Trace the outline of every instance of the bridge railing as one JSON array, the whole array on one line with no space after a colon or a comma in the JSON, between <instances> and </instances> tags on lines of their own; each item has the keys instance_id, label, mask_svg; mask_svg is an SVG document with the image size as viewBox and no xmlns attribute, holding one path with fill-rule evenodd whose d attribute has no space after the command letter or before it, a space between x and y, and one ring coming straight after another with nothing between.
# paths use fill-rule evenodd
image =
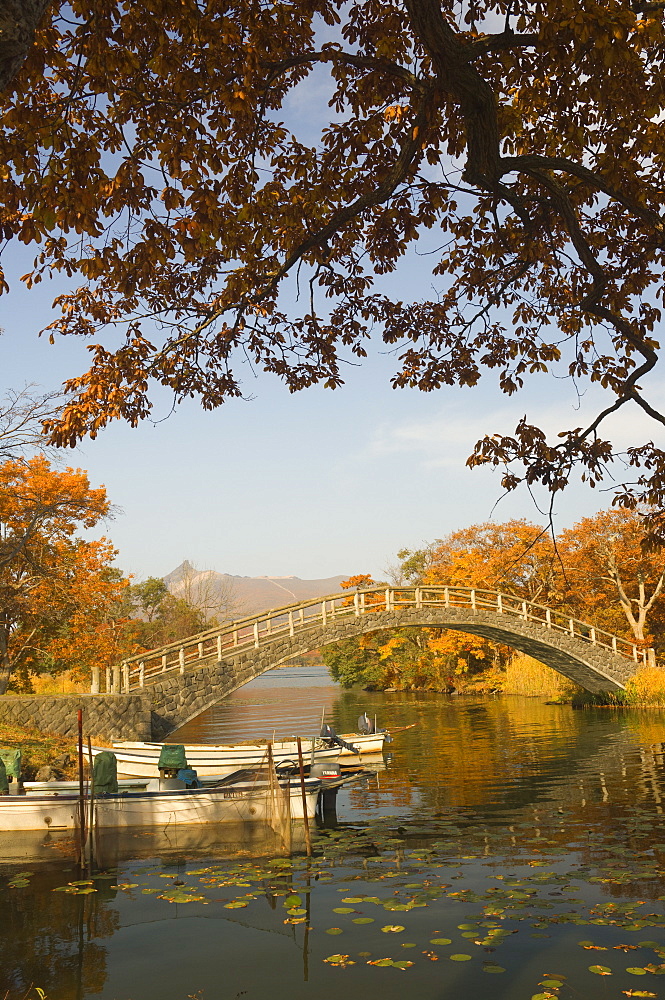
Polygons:
<instances>
[{"instance_id":1,"label":"bridge railing","mask_svg":"<svg viewBox=\"0 0 665 1000\"><path fill-rule=\"evenodd\" d=\"M256 648L287 635L292 636L346 619L409 608L423 609L428 607L467 608L473 611L489 611L540 625L645 664L653 661L653 651L571 617L562 612L497 591L453 586L421 586L417 587L374 587L352 593L335 594L277 608L225 624L173 643L128 658L120 665L106 671L104 677L93 670L93 693L102 690L127 692L138 689L173 671L184 673L187 668L213 658L222 660L244 650Z\"/></svg>"}]
</instances>

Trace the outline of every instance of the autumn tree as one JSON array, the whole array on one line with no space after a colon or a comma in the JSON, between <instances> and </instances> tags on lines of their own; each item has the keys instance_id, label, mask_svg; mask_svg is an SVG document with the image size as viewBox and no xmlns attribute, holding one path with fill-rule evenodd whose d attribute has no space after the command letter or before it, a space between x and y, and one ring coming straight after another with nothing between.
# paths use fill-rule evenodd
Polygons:
<instances>
[{"instance_id":1,"label":"autumn tree","mask_svg":"<svg viewBox=\"0 0 665 1000\"><path fill-rule=\"evenodd\" d=\"M594 485L612 463L620 505L650 504L651 531L658 536L665 497L665 451L654 441L636 440L620 454L606 435L607 416L631 408L665 424L662 408L647 393L647 378L658 362L663 249L665 31L662 0L527 0L518 6L499 0L457 5L450 0L304 0L268 5L249 0L175 0L127 5L115 0L55 1L40 24L30 55L6 92L0 141L2 230L37 250L28 285L57 272L71 280L49 334L89 337L93 365L67 382L70 404L48 426L54 442L72 444L118 417L135 424L151 412L153 384L165 385L177 400L196 395L210 409L243 392L235 361L248 357L294 391L319 382L333 389L342 382L341 360L364 358L372 330L397 357L392 384L430 391L447 386L475 386L486 372L511 396L534 374L549 373L598 390L578 421L551 439L529 418L478 441L469 462L503 467L505 488L541 483L555 495L578 469ZM423 235L432 262L434 293L429 301L410 301L376 280L394 272ZM312 84L309 111L299 132L289 104ZM301 308L288 306L293 288L306 289Z\"/></svg>"},{"instance_id":2,"label":"autumn tree","mask_svg":"<svg viewBox=\"0 0 665 1000\"><path fill-rule=\"evenodd\" d=\"M584 518L560 535L558 544L565 571L563 579L566 604L576 612L577 616L594 623L610 632L629 636L641 647L649 646L655 641L661 649L665 638L665 554L646 550L644 524L638 511L613 510L601 511L592 517Z\"/></svg>"},{"instance_id":3,"label":"autumn tree","mask_svg":"<svg viewBox=\"0 0 665 1000\"><path fill-rule=\"evenodd\" d=\"M43 577L32 593L27 613L20 623L13 645L31 626L34 630L29 646L29 655L23 655L18 668L25 683L30 670L57 673L67 669L78 680L90 680L92 668L110 669L126 656L139 651L130 614L129 590L130 582L118 568L112 565L117 553L112 544L105 539L90 542L78 539L66 546L59 546L57 576Z\"/></svg>"},{"instance_id":4,"label":"autumn tree","mask_svg":"<svg viewBox=\"0 0 665 1000\"><path fill-rule=\"evenodd\" d=\"M130 590L130 598L134 612L131 624L131 632L138 647L143 650L154 648L193 635L206 629L210 624L203 609L181 597L171 594L165 580L160 578L150 577L140 583L133 585Z\"/></svg>"},{"instance_id":5,"label":"autumn tree","mask_svg":"<svg viewBox=\"0 0 665 1000\"><path fill-rule=\"evenodd\" d=\"M445 584L502 591L525 600L549 604L556 591L559 562L554 545L547 529L522 519L516 519L504 523L486 522L455 531L431 546L422 583ZM413 554L407 558L413 560Z\"/></svg>"},{"instance_id":6,"label":"autumn tree","mask_svg":"<svg viewBox=\"0 0 665 1000\"><path fill-rule=\"evenodd\" d=\"M111 561L115 553L107 541L87 542L76 537L75 532L96 526L109 512L110 506L104 488L92 488L84 471L69 468L63 471L54 470L42 455L27 460L13 459L0 465L0 694L5 692L13 673L20 668L24 672L53 664L55 653L48 651L48 645L58 637L61 650L68 641L70 649L80 646L84 619L97 631L96 643L109 619L109 609L119 603L126 582L114 575Z\"/></svg>"}]
</instances>

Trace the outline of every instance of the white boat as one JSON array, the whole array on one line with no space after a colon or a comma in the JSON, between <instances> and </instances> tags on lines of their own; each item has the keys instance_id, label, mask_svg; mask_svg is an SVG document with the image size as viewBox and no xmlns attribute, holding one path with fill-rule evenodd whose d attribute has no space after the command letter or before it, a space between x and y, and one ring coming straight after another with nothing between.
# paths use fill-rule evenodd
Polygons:
<instances>
[{"instance_id":1,"label":"white boat","mask_svg":"<svg viewBox=\"0 0 665 1000\"><path fill-rule=\"evenodd\" d=\"M54 780L47 781L26 781L21 784L26 795L53 795L72 794L79 795L80 787L78 780ZM151 779L147 776L143 778L118 780L118 792L129 791L146 791ZM89 795L90 783L86 780L84 784L85 794Z\"/></svg>"},{"instance_id":2,"label":"white boat","mask_svg":"<svg viewBox=\"0 0 665 1000\"><path fill-rule=\"evenodd\" d=\"M198 744L185 745L185 755L189 767L196 771L200 778L232 772L241 768L266 765L268 741L245 744L214 745ZM348 763L362 764L363 755L373 755L381 752L389 734L385 732L371 734L343 734L336 738L357 749L358 754L344 746L333 743L326 738L302 738L301 744L305 764L310 765L313 750L315 763L346 757ZM160 755L164 744L143 742L113 742L112 752L116 755L119 775L133 777L155 776ZM296 740L292 739L271 741L273 760L276 767L298 763L298 750ZM93 746L92 750L93 756L107 748Z\"/></svg>"},{"instance_id":3,"label":"white boat","mask_svg":"<svg viewBox=\"0 0 665 1000\"><path fill-rule=\"evenodd\" d=\"M157 791L134 791L126 790L100 796L94 800L95 824L97 829L120 829L132 827L167 827L252 821L272 822L284 818L287 789L291 819L304 819L301 782L281 780L272 784L264 778L253 780L226 781L221 786ZM44 795L0 795L0 832L39 830L45 831L78 830L80 795L69 791ZM308 818L314 818L321 781L309 777L305 782L305 799ZM87 799L86 811L90 804Z\"/></svg>"}]
</instances>

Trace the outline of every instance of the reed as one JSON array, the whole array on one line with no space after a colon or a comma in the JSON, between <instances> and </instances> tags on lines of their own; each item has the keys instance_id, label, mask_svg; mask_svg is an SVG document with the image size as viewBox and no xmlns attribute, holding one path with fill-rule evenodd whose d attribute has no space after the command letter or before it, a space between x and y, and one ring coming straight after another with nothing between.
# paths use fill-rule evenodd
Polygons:
<instances>
[{"instance_id":1,"label":"reed","mask_svg":"<svg viewBox=\"0 0 665 1000\"><path fill-rule=\"evenodd\" d=\"M627 704L633 705L656 706L665 706L665 670L657 667L642 667L627 681L625 695Z\"/></svg>"},{"instance_id":2,"label":"reed","mask_svg":"<svg viewBox=\"0 0 665 1000\"><path fill-rule=\"evenodd\" d=\"M533 697L545 697L550 700L563 701L569 701L580 689L576 684L543 663L525 654L516 654L507 665L503 689L505 693Z\"/></svg>"}]
</instances>

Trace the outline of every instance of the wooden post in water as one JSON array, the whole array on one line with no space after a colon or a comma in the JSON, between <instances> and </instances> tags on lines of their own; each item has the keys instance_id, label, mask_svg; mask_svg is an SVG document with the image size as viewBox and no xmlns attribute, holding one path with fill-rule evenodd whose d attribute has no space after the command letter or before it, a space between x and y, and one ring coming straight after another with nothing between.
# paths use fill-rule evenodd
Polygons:
<instances>
[{"instance_id":1,"label":"wooden post in water","mask_svg":"<svg viewBox=\"0 0 665 1000\"><path fill-rule=\"evenodd\" d=\"M300 779L303 810L303 817L307 856L311 857L312 853L312 849L307 810L307 798L306 794L302 747L300 735L297 739L298 756Z\"/></svg>"},{"instance_id":2,"label":"wooden post in water","mask_svg":"<svg viewBox=\"0 0 665 1000\"><path fill-rule=\"evenodd\" d=\"M91 873L94 865L94 843L93 841L95 829L95 816L94 811L95 807L94 796L95 791L94 784L94 768L90 736L87 737L88 760L90 772L90 803L88 824L89 846L89 859Z\"/></svg>"},{"instance_id":3,"label":"wooden post in water","mask_svg":"<svg viewBox=\"0 0 665 1000\"><path fill-rule=\"evenodd\" d=\"M80 855L79 862L81 867L84 867L85 861L85 838L86 828L85 805L84 783L83 758L82 709L79 708L77 716L78 736L78 763L79 785L79 821L80 843Z\"/></svg>"}]
</instances>

